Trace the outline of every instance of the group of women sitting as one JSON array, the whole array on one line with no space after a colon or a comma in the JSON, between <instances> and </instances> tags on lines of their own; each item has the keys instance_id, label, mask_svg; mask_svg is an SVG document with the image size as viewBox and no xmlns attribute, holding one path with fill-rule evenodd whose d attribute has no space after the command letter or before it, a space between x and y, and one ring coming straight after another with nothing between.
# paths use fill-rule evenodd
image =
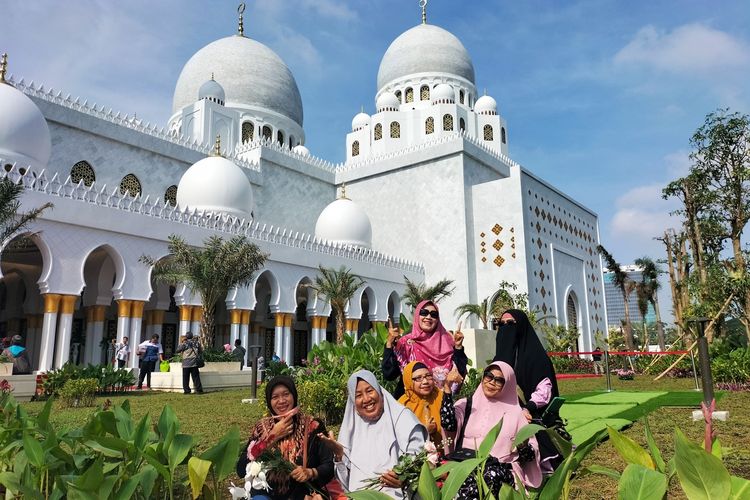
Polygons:
<instances>
[{"instance_id":1,"label":"group of women sitting","mask_svg":"<svg viewBox=\"0 0 750 500\"><path fill-rule=\"evenodd\" d=\"M261 499L322 499L343 497L343 492L361 489L371 484L373 478L379 478L381 491L394 498L406 498L400 479L393 470L403 454L420 454L428 440L447 456L457 450L476 450L489 431L502 419L502 428L484 468L484 481L496 497L504 482L514 486L539 487L544 473L551 471L559 459L556 449L541 433L516 446L512 443L519 430L534 418L538 418L553 398L558 395L553 366L525 314L517 309L503 313L498 333L495 359L483 372L481 382L472 396L453 402L466 373L467 358L463 351L463 334L459 331L452 334L441 325L437 305L426 301L417 306L411 333L402 337L396 328L390 328L382 366L385 380L401 379L394 396L382 389L374 373L364 370L353 373L347 383L348 398L338 437L326 431L322 422L300 412L294 382L290 377L276 377L266 385L266 401L270 415L256 424L236 466L238 475L245 478L247 465L267 449L275 449L296 468L288 473L269 473L266 479L271 491L256 489L251 497ZM464 499L478 498L476 478L472 474L461 487L456 498Z\"/></svg>"}]
</instances>

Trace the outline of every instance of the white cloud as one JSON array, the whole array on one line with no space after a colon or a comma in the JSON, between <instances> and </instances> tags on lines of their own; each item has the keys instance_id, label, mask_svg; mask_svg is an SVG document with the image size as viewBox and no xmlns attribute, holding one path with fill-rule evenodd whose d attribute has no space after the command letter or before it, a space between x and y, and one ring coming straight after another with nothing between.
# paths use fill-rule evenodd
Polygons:
<instances>
[{"instance_id":1,"label":"white cloud","mask_svg":"<svg viewBox=\"0 0 750 500\"><path fill-rule=\"evenodd\" d=\"M664 160L667 172L669 173L671 179L682 177L688 174L691 165L691 161L689 157L689 152L685 150L680 150L669 154L665 155Z\"/></svg>"},{"instance_id":2,"label":"white cloud","mask_svg":"<svg viewBox=\"0 0 750 500\"><path fill-rule=\"evenodd\" d=\"M615 55L614 60L616 64L645 66L653 69L677 73L689 73L696 77L695 72L710 72L720 70L746 68L750 62L750 48L747 43L726 33L701 24L688 24L676 28L671 32L661 32L651 25L641 28L632 40Z\"/></svg>"},{"instance_id":3,"label":"white cloud","mask_svg":"<svg viewBox=\"0 0 750 500\"><path fill-rule=\"evenodd\" d=\"M348 21L354 20L358 18L357 14L347 3L334 0L303 0L302 3L303 7L311 9L315 11L323 17L327 17L339 20Z\"/></svg>"}]
</instances>

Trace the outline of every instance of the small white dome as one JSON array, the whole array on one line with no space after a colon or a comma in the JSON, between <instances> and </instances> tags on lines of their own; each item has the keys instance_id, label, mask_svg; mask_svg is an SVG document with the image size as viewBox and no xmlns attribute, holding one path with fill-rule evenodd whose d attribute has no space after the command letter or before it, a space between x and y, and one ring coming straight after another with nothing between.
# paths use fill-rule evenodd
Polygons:
<instances>
[{"instance_id":1,"label":"small white dome","mask_svg":"<svg viewBox=\"0 0 750 500\"><path fill-rule=\"evenodd\" d=\"M474 111L478 114L482 114L493 115L497 114L497 104L494 98L487 95L483 95L476 101L474 107Z\"/></svg>"},{"instance_id":2,"label":"small white dome","mask_svg":"<svg viewBox=\"0 0 750 500\"><path fill-rule=\"evenodd\" d=\"M212 79L206 82L200 87L198 97L199 100L208 99L218 103L224 106L225 100L225 92L222 86L212 78Z\"/></svg>"},{"instance_id":3,"label":"small white dome","mask_svg":"<svg viewBox=\"0 0 750 500\"><path fill-rule=\"evenodd\" d=\"M292 151L300 155L304 156L308 156L310 155L310 151L304 145L300 144L299 144L292 149Z\"/></svg>"},{"instance_id":4,"label":"small white dome","mask_svg":"<svg viewBox=\"0 0 750 500\"><path fill-rule=\"evenodd\" d=\"M177 203L180 207L215 212L222 212L240 218L250 219L253 208L253 195L251 185L249 180L241 168L231 161L220 156L210 156L195 163L184 173L179 183L177 193Z\"/></svg>"},{"instance_id":5,"label":"small white dome","mask_svg":"<svg viewBox=\"0 0 750 500\"><path fill-rule=\"evenodd\" d=\"M432 92L432 103L444 103L449 102L451 103L455 102L455 92L452 86L448 84L442 83L434 88Z\"/></svg>"},{"instance_id":6,"label":"small white dome","mask_svg":"<svg viewBox=\"0 0 750 500\"><path fill-rule=\"evenodd\" d=\"M51 140L48 125L43 115L35 103L22 92L9 84L0 83L0 157L8 163L18 162L21 167L31 166L38 170L46 167L51 153Z\"/></svg>"},{"instance_id":7,"label":"small white dome","mask_svg":"<svg viewBox=\"0 0 750 500\"><path fill-rule=\"evenodd\" d=\"M315 229L315 236L320 239L348 245L370 248L372 244L372 229L370 220L367 214L358 204L347 198L339 198L330 204L323 210L318 218Z\"/></svg>"},{"instance_id":8,"label":"small white dome","mask_svg":"<svg viewBox=\"0 0 750 500\"><path fill-rule=\"evenodd\" d=\"M370 125L371 119L369 115L363 112L360 112L353 118L352 123L352 131L356 131Z\"/></svg>"},{"instance_id":9,"label":"small white dome","mask_svg":"<svg viewBox=\"0 0 750 500\"><path fill-rule=\"evenodd\" d=\"M384 92L377 98L376 105L377 112L388 111L398 111L400 104L399 100L394 93L390 92Z\"/></svg>"}]
</instances>

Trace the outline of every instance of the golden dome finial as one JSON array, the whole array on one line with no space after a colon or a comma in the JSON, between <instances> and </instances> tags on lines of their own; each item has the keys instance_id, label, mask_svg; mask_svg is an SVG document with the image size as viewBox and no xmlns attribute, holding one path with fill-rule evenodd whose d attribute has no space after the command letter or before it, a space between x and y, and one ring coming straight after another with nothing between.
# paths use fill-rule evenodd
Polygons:
<instances>
[{"instance_id":1,"label":"golden dome finial","mask_svg":"<svg viewBox=\"0 0 750 500\"><path fill-rule=\"evenodd\" d=\"M7 60L8 56L7 53L3 53L1 58L0 61L0 83L6 83L5 74L6 76L7 68Z\"/></svg>"},{"instance_id":2,"label":"golden dome finial","mask_svg":"<svg viewBox=\"0 0 750 500\"><path fill-rule=\"evenodd\" d=\"M222 156L221 153L221 136L217 135L215 140L214 149L211 156Z\"/></svg>"},{"instance_id":3,"label":"golden dome finial","mask_svg":"<svg viewBox=\"0 0 750 500\"><path fill-rule=\"evenodd\" d=\"M239 15L238 26L238 35L244 37L244 27L243 16L245 9L245 3L243 2L238 5L237 11Z\"/></svg>"},{"instance_id":4,"label":"golden dome finial","mask_svg":"<svg viewBox=\"0 0 750 500\"><path fill-rule=\"evenodd\" d=\"M420 0L419 3L420 6L422 11L422 24L427 24L427 15L426 10L427 0Z\"/></svg>"}]
</instances>

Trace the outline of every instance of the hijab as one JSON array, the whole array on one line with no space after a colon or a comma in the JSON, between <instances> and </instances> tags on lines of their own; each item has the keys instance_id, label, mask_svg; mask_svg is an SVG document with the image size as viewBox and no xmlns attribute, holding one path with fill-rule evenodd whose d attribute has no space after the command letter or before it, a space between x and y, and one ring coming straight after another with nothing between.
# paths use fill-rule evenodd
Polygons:
<instances>
[{"instance_id":1,"label":"hijab","mask_svg":"<svg viewBox=\"0 0 750 500\"><path fill-rule=\"evenodd\" d=\"M496 354L493 361L502 361L512 366L516 373L518 385L523 393L525 400L529 401L537 386L544 378L548 378L552 385L552 397L558 397L559 393L554 368L542 344L524 312L516 309L510 309L503 314L510 314L517 322L499 326L496 338Z\"/></svg>"},{"instance_id":2,"label":"hijab","mask_svg":"<svg viewBox=\"0 0 750 500\"><path fill-rule=\"evenodd\" d=\"M414 413L423 425L427 426L431 416L437 427L436 431L429 436L435 445L439 445L442 440L442 431L440 415L440 409L443 398L443 391L436 387L434 387L432 392L425 397L419 395L414 390L413 372L422 368L428 368L422 362L414 361L406 365L403 370L402 377L405 390L405 394L399 398L398 402L402 404Z\"/></svg>"},{"instance_id":3,"label":"hijab","mask_svg":"<svg viewBox=\"0 0 750 500\"><path fill-rule=\"evenodd\" d=\"M519 404L516 391L517 387L515 373L510 365L504 362L493 362L485 370L489 370L494 367L500 369L505 379L504 385L500 393L491 399L486 396L481 382L472 397L472 405L470 417L465 431L463 443L455 443L455 447L462 447L474 449L478 448L482 441L490 430L502 419L503 423L497 439L491 450L491 455L503 462L511 463L515 474L521 479L526 486L537 487L541 484L542 478L536 437L529 438L529 443L535 451L535 459L529 462L521 463L516 460L518 455L513 449L513 441L518 431L528 423ZM465 417L466 399L462 399L455 404L457 422L460 429Z\"/></svg>"},{"instance_id":4,"label":"hijab","mask_svg":"<svg viewBox=\"0 0 750 500\"><path fill-rule=\"evenodd\" d=\"M438 310L437 306L434 302L425 300L419 303L415 309L413 318L412 331L399 339L395 347L395 352L402 370L410 361L422 361L432 372L436 368L441 367L448 371L452 368L453 362L452 358L455 345L452 337L439 319L435 331L431 334L423 331L420 326L419 315L420 310L428 305L432 305Z\"/></svg>"},{"instance_id":5,"label":"hijab","mask_svg":"<svg viewBox=\"0 0 750 500\"><path fill-rule=\"evenodd\" d=\"M271 406L271 399L273 391L277 386L281 385L287 388L293 397L293 405L296 409L298 405L298 395L294 381L291 377L281 375L275 377L268 382L265 389L265 399L268 410L272 416L277 416Z\"/></svg>"},{"instance_id":6,"label":"hijab","mask_svg":"<svg viewBox=\"0 0 750 500\"><path fill-rule=\"evenodd\" d=\"M361 483L393 468L401 455L408 451L416 453L421 450L407 450L412 437L421 435L424 441L425 431L415 415L405 407L397 402L387 391L382 390L375 376L367 370L360 370L351 375L347 384L348 398L338 440L345 450L344 461L350 470L348 490L353 492L365 486ZM357 413L355 405L356 386L359 380L363 380L374 388L380 395L383 405L383 412L377 421L371 422L364 419ZM393 488L383 488L383 492L401 499L401 491Z\"/></svg>"}]
</instances>

